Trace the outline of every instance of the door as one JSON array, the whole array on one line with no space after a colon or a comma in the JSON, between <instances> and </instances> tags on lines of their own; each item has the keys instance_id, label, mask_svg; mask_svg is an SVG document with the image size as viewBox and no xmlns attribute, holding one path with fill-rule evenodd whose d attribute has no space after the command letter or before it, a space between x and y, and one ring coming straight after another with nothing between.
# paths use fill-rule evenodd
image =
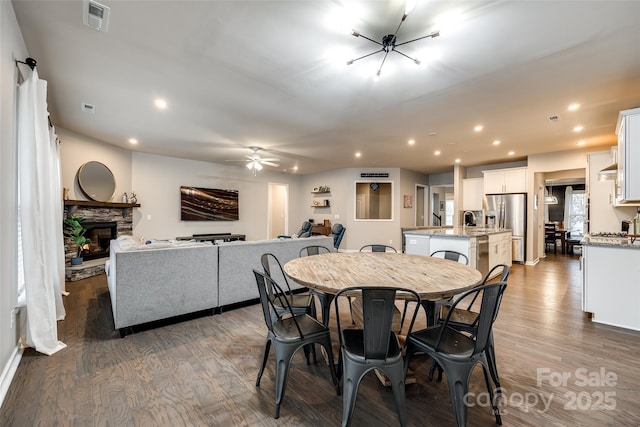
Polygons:
<instances>
[{"instance_id":1,"label":"door","mask_svg":"<svg viewBox=\"0 0 640 427\"><path fill-rule=\"evenodd\" d=\"M288 185L284 184L268 183L268 238L271 239L275 238L280 235L288 235Z\"/></svg>"}]
</instances>

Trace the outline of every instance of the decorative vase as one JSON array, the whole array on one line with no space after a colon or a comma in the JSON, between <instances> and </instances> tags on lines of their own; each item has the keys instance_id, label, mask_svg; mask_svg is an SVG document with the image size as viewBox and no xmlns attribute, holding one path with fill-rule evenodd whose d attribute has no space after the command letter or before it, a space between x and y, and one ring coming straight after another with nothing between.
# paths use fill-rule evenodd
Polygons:
<instances>
[{"instance_id":1,"label":"decorative vase","mask_svg":"<svg viewBox=\"0 0 640 427\"><path fill-rule=\"evenodd\" d=\"M76 258L71 258L71 265L79 265L83 263L83 258L81 257L74 257Z\"/></svg>"}]
</instances>

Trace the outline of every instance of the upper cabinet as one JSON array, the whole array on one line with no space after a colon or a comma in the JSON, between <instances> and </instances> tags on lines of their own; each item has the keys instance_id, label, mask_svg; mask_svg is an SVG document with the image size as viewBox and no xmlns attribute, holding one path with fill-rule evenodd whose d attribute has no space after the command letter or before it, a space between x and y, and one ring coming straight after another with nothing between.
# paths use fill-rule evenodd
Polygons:
<instances>
[{"instance_id":1,"label":"upper cabinet","mask_svg":"<svg viewBox=\"0 0 640 427\"><path fill-rule=\"evenodd\" d=\"M479 211L483 209L484 183L483 178L471 178L462 180L463 185L462 188L462 196L463 210Z\"/></svg>"},{"instance_id":2,"label":"upper cabinet","mask_svg":"<svg viewBox=\"0 0 640 427\"><path fill-rule=\"evenodd\" d=\"M618 122L616 127L616 131L618 138L618 149L617 153L618 157L618 167L616 185L616 203L640 202L640 108L634 109L626 110L619 112Z\"/></svg>"},{"instance_id":3,"label":"upper cabinet","mask_svg":"<svg viewBox=\"0 0 640 427\"><path fill-rule=\"evenodd\" d=\"M484 194L490 194L513 193L523 193L527 192L526 177L527 170L526 166L521 168L500 169L483 171L484 177Z\"/></svg>"}]
</instances>

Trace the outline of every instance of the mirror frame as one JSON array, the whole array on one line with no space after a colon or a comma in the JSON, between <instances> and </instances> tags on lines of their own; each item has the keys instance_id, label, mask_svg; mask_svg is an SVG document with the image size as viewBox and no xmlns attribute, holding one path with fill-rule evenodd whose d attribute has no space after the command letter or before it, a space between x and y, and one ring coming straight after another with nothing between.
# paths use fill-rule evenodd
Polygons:
<instances>
[{"instance_id":1,"label":"mirror frame","mask_svg":"<svg viewBox=\"0 0 640 427\"><path fill-rule=\"evenodd\" d=\"M373 181L369 180L355 180L354 183L354 221L394 221L395 202L394 193L394 181L390 180L377 180ZM360 218L357 216L358 212L357 206L358 202L358 184L367 184L370 188L373 184L379 186L383 184L389 184L390 188L390 218Z\"/></svg>"},{"instance_id":2,"label":"mirror frame","mask_svg":"<svg viewBox=\"0 0 640 427\"><path fill-rule=\"evenodd\" d=\"M90 161L85 163L78 169L77 176L78 185L83 194L91 200L103 202L109 202L112 198L115 192L116 184L114 176L112 172L107 166L100 162L96 161ZM99 180L106 181L111 180L105 183ZM101 169L94 169L98 167Z\"/></svg>"}]
</instances>

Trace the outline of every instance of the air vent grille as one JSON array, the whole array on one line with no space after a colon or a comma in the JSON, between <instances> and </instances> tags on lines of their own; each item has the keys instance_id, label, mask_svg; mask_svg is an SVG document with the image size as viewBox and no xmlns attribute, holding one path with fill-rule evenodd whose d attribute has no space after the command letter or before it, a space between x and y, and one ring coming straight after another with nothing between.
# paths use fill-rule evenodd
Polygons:
<instances>
[{"instance_id":1,"label":"air vent grille","mask_svg":"<svg viewBox=\"0 0 640 427\"><path fill-rule=\"evenodd\" d=\"M86 103L82 103L81 106L83 112L94 113L95 113L95 105L90 104Z\"/></svg>"},{"instance_id":2,"label":"air vent grille","mask_svg":"<svg viewBox=\"0 0 640 427\"><path fill-rule=\"evenodd\" d=\"M83 23L90 27L104 32L108 32L109 22L110 8L92 0L83 0Z\"/></svg>"}]
</instances>

